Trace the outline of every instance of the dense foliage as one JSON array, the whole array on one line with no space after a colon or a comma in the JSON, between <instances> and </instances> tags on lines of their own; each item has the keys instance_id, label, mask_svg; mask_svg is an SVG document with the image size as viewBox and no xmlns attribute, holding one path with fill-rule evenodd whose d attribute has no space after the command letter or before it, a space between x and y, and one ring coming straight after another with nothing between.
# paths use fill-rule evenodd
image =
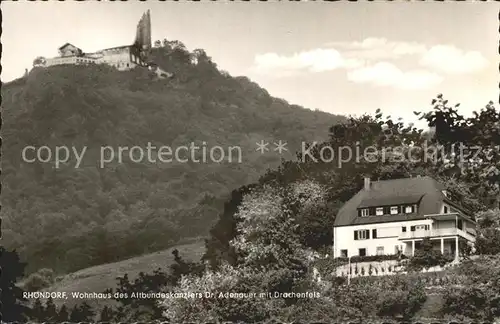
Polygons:
<instances>
[{"instance_id":1,"label":"dense foliage","mask_svg":"<svg viewBox=\"0 0 500 324\"><path fill-rule=\"evenodd\" d=\"M497 257L486 256L475 260L470 260L461 265L458 273L466 276L466 280L458 287L449 287L444 295L445 297L442 313L467 320L473 320L496 321L500 318L500 259Z\"/></svg>"},{"instance_id":2,"label":"dense foliage","mask_svg":"<svg viewBox=\"0 0 500 324\"><path fill-rule=\"evenodd\" d=\"M253 322L265 320L272 316L277 316L283 308L288 308L297 303L300 298L294 296L286 297L285 293L302 293L321 289L321 287L312 281L308 269L311 259L312 251L301 244L298 229L299 225L295 215L305 211L322 200L323 190L319 184L311 182L305 182L288 187L274 186L266 186L261 189L249 192L243 199L236 216L240 221L237 228L238 235L229 243L238 257L233 264L223 263L215 269L207 269L201 276L194 274L183 277L174 292L181 293L202 294L202 298L168 298L163 301L164 316L174 322L197 321L234 321ZM219 296L226 293L257 294L256 296L238 297ZM258 296L262 293L269 293L271 296ZM212 293L213 296L205 297L204 293Z\"/></svg>"},{"instance_id":3,"label":"dense foliage","mask_svg":"<svg viewBox=\"0 0 500 324\"><path fill-rule=\"evenodd\" d=\"M253 187L258 187L270 183L278 183L284 185L308 179L316 181L324 186L325 194L325 204L319 207L324 209L318 213L313 211L304 217L309 218L300 235L305 245L317 249L331 247L331 231L334 218L340 206L352 197L361 187L365 176L380 180L401 178L422 175L428 175L444 183L454 200L473 213L499 207L500 199L500 130L499 113L491 103L470 118L459 115L456 109L449 106L447 101L439 94L432 102L434 108L429 112L421 115L433 129L433 133L427 133L401 121L394 122L388 115L385 119L379 110L375 116L350 117L347 122L335 125L330 128L330 140L323 143L311 143L311 150L304 156L299 156L297 160L284 162L278 169L268 171ZM234 257L228 242L234 238L238 221L235 215L241 202L241 197L248 189L244 187L234 192L215 226L207 243L207 252L205 256L214 265L220 258L231 262ZM354 155L349 160L337 152L347 152L349 148L370 154ZM460 142L470 148L480 147L479 152L464 149L459 155ZM324 153L332 151L336 154L332 156ZM318 241L315 237L329 239ZM315 235L308 235L311 230ZM486 132L489 136L483 137Z\"/></svg>"},{"instance_id":4,"label":"dense foliage","mask_svg":"<svg viewBox=\"0 0 500 324\"><path fill-rule=\"evenodd\" d=\"M488 254L486 255L500 254L500 209L496 208L478 214L476 217L478 220L478 233L476 243L476 249L479 254Z\"/></svg>"},{"instance_id":5,"label":"dense foliage","mask_svg":"<svg viewBox=\"0 0 500 324\"><path fill-rule=\"evenodd\" d=\"M23 277L24 273L25 264L21 262L16 251L9 251L2 246L0 246L0 272L1 270L0 281L1 305L2 321L9 322L24 322L29 311L26 305L26 300L23 296L23 290L17 286L18 280Z\"/></svg>"},{"instance_id":6,"label":"dense foliage","mask_svg":"<svg viewBox=\"0 0 500 324\"><path fill-rule=\"evenodd\" d=\"M408 259L407 266L408 271L420 271L424 269L429 269L429 268L438 266L442 267L454 260L454 256L447 254L442 254L440 250L433 249L433 244L429 238L424 238L422 241L421 246L416 250L414 256Z\"/></svg>"}]
</instances>

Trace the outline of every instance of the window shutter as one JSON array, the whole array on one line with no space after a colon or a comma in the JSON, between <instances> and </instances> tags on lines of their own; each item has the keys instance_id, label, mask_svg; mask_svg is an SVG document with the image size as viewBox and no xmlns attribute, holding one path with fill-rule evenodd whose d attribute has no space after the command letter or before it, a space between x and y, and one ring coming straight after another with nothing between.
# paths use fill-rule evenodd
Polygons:
<instances>
[{"instance_id":1,"label":"window shutter","mask_svg":"<svg viewBox=\"0 0 500 324\"><path fill-rule=\"evenodd\" d=\"M372 238L375 238L373 239L377 238L377 231L378 230L374 229L372 231Z\"/></svg>"},{"instance_id":2,"label":"window shutter","mask_svg":"<svg viewBox=\"0 0 500 324\"><path fill-rule=\"evenodd\" d=\"M398 214L399 214L403 213L402 208L403 210L403 206L400 205L396 206L398 207Z\"/></svg>"},{"instance_id":3,"label":"window shutter","mask_svg":"<svg viewBox=\"0 0 500 324\"><path fill-rule=\"evenodd\" d=\"M366 239L370 239L370 231L369 230L365 230Z\"/></svg>"},{"instance_id":4,"label":"window shutter","mask_svg":"<svg viewBox=\"0 0 500 324\"><path fill-rule=\"evenodd\" d=\"M362 212L361 209L358 209L358 217L361 217L362 216Z\"/></svg>"},{"instance_id":5,"label":"window shutter","mask_svg":"<svg viewBox=\"0 0 500 324\"><path fill-rule=\"evenodd\" d=\"M358 240L358 232L356 231L354 231L354 240Z\"/></svg>"},{"instance_id":6,"label":"window shutter","mask_svg":"<svg viewBox=\"0 0 500 324\"><path fill-rule=\"evenodd\" d=\"M411 230L412 232L415 231L415 226L411 226Z\"/></svg>"}]
</instances>

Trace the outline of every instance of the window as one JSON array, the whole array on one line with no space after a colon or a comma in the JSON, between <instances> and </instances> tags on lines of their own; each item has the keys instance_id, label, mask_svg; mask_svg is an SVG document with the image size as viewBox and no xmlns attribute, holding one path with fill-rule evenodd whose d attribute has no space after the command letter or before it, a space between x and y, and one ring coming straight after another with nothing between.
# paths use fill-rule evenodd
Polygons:
<instances>
[{"instance_id":1,"label":"window","mask_svg":"<svg viewBox=\"0 0 500 324\"><path fill-rule=\"evenodd\" d=\"M448 206L445 205L444 208L444 212L445 214L448 213L449 209Z\"/></svg>"},{"instance_id":2,"label":"window","mask_svg":"<svg viewBox=\"0 0 500 324\"><path fill-rule=\"evenodd\" d=\"M356 230L358 231L354 231L354 240L362 240L369 239L369 235L370 231L368 230Z\"/></svg>"},{"instance_id":3,"label":"window","mask_svg":"<svg viewBox=\"0 0 500 324\"><path fill-rule=\"evenodd\" d=\"M343 249L340 251L341 257L348 257L348 251L347 249Z\"/></svg>"},{"instance_id":4,"label":"window","mask_svg":"<svg viewBox=\"0 0 500 324\"><path fill-rule=\"evenodd\" d=\"M390 214L393 215L397 214L399 213L399 209L398 206L391 206L390 210Z\"/></svg>"},{"instance_id":5,"label":"window","mask_svg":"<svg viewBox=\"0 0 500 324\"><path fill-rule=\"evenodd\" d=\"M407 229L406 226L403 226L402 228L402 232L406 232Z\"/></svg>"},{"instance_id":6,"label":"window","mask_svg":"<svg viewBox=\"0 0 500 324\"><path fill-rule=\"evenodd\" d=\"M410 214L408 213L413 213L413 206L406 206L405 209L405 213Z\"/></svg>"},{"instance_id":7,"label":"window","mask_svg":"<svg viewBox=\"0 0 500 324\"><path fill-rule=\"evenodd\" d=\"M372 232L372 237L373 239L377 238L377 229L373 229Z\"/></svg>"},{"instance_id":8,"label":"window","mask_svg":"<svg viewBox=\"0 0 500 324\"><path fill-rule=\"evenodd\" d=\"M463 220L459 219L457 222L457 227L458 229L463 230Z\"/></svg>"},{"instance_id":9,"label":"window","mask_svg":"<svg viewBox=\"0 0 500 324\"><path fill-rule=\"evenodd\" d=\"M411 226L410 229L413 233L416 229L416 227L415 226Z\"/></svg>"},{"instance_id":10,"label":"window","mask_svg":"<svg viewBox=\"0 0 500 324\"><path fill-rule=\"evenodd\" d=\"M359 251L359 256L366 256L366 249L364 248L360 248Z\"/></svg>"},{"instance_id":11,"label":"window","mask_svg":"<svg viewBox=\"0 0 500 324\"><path fill-rule=\"evenodd\" d=\"M384 214L383 207L380 207L376 209L376 215L378 216L382 216Z\"/></svg>"},{"instance_id":12,"label":"window","mask_svg":"<svg viewBox=\"0 0 500 324\"><path fill-rule=\"evenodd\" d=\"M376 248L376 254L379 255L384 255L384 247L382 246L380 246Z\"/></svg>"},{"instance_id":13,"label":"window","mask_svg":"<svg viewBox=\"0 0 500 324\"><path fill-rule=\"evenodd\" d=\"M364 217L369 216L369 210L365 208L366 209L361 209L361 216Z\"/></svg>"}]
</instances>

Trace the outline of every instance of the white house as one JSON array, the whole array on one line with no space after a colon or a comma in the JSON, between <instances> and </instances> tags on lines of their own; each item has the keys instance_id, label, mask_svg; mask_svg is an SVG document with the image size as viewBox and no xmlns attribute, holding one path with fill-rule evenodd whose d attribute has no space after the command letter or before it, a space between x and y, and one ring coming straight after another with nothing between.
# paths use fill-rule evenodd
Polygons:
<instances>
[{"instance_id":1,"label":"white house","mask_svg":"<svg viewBox=\"0 0 500 324\"><path fill-rule=\"evenodd\" d=\"M365 178L364 187L341 208L335 219L333 231L334 241L333 252L335 257L386 255L402 253L409 256L413 255L418 248L424 238L428 237L433 243L435 248L443 253L452 253L457 260L462 242L472 246L475 241L476 225L469 212L457 201L452 199L442 184L429 177L417 177L393 180L375 181Z\"/></svg>"}]
</instances>

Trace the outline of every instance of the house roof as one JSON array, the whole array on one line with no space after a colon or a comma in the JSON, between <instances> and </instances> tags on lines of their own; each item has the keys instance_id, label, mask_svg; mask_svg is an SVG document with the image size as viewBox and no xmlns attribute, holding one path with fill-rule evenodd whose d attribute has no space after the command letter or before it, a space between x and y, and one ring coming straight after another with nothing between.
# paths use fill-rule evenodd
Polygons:
<instances>
[{"instance_id":1,"label":"house roof","mask_svg":"<svg viewBox=\"0 0 500 324\"><path fill-rule=\"evenodd\" d=\"M66 47L71 46L80 50L82 49L80 49L74 45L70 43L65 43L65 44L58 48L58 50L60 50Z\"/></svg>"},{"instance_id":2,"label":"house roof","mask_svg":"<svg viewBox=\"0 0 500 324\"><path fill-rule=\"evenodd\" d=\"M412 204L419 203L424 194L418 194L412 195L390 196L368 197L362 200L358 208L365 208L378 206L382 207L383 206L397 205L408 204Z\"/></svg>"},{"instance_id":3,"label":"house roof","mask_svg":"<svg viewBox=\"0 0 500 324\"><path fill-rule=\"evenodd\" d=\"M435 214L439 214L443 201L447 200L442 191L445 187L430 177L424 176L425 177L408 178L378 181L372 181L369 190L362 189L343 206L339 211L335 220L334 226L340 226L357 225L373 223L380 223L424 219L424 215ZM358 208L378 207L393 205L399 205L401 204L418 204L417 212L410 214L386 215L380 216L358 217Z\"/></svg>"}]
</instances>

